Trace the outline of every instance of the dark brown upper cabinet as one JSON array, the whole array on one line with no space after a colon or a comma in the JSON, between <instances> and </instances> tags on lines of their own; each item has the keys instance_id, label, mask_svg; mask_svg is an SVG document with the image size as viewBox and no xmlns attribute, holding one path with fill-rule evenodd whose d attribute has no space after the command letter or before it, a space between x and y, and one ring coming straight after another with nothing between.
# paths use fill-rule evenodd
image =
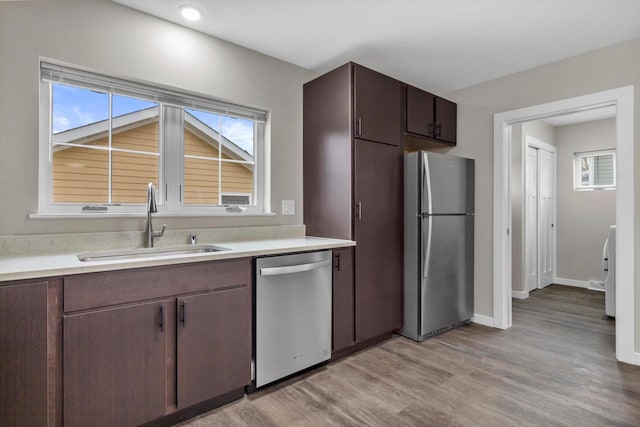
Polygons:
<instances>
[{"instance_id":1,"label":"dark brown upper cabinet","mask_svg":"<svg viewBox=\"0 0 640 427\"><path fill-rule=\"evenodd\" d=\"M452 145L456 145L457 111L457 106L454 102L435 96L435 137L436 139Z\"/></svg>"},{"instance_id":2,"label":"dark brown upper cabinet","mask_svg":"<svg viewBox=\"0 0 640 427\"><path fill-rule=\"evenodd\" d=\"M456 145L457 109L457 104L412 86L407 85L405 91L405 128L407 136L404 148L413 149L441 147L445 145ZM424 138L417 140L411 137Z\"/></svg>"},{"instance_id":3,"label":"dark brown upper cabinet","mask_svg":"<svg viewBox=\"0 0 640 427\"><path fill-rule=\"evenodd\" d=\"M385 75L356 64L352 64L353 71L354 131L355 138L398 146L402 144L402 120L403 84L399 81Z\"/></svg>"}]
</instances>

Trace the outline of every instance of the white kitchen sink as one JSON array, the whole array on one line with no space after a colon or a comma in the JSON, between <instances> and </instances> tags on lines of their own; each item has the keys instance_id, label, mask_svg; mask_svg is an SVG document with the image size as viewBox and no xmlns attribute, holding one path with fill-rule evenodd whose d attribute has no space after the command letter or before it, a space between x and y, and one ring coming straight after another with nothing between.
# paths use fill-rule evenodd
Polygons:
<instances>
[{"instance_id":1,"label":"white kitchen sink","mask_svg":"<svg viewBox=\"0 0 640 427\"><path fill-rule=\"evenodd\" d=\"M77 255L79 260L85 262L95 262L146 258L150 258L191 254L196 254L216 252L230 250L227 248L211 244L202 244L200 245L193 245L174 247L143 248L108 251L82 253Z\"/></svg>"}]
</instances>

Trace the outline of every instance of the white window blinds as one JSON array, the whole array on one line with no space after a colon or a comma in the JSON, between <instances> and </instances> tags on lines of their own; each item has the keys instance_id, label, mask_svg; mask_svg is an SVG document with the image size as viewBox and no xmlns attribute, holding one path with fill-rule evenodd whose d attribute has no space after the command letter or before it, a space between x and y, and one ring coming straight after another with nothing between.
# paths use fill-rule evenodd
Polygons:
<instances>
[{"instance_id":1,"label":"white window blinds","mask_svg":"<svg viewBox=\"0 0 640 427\"><path fill-rule=\"evenodd\" d=\"M117 93L122 95L145 98L156 102L179 107L205 110L228 116L265 122L267 117L266 111L221 101L179 91L164 87L154 86L143 83L129 81L91 72L71 68L46 62L40 62L40 73L42 81L49 82L55 82L89 88L95 90L100 90L110 93Z\"/></svg>"}]
</instances>

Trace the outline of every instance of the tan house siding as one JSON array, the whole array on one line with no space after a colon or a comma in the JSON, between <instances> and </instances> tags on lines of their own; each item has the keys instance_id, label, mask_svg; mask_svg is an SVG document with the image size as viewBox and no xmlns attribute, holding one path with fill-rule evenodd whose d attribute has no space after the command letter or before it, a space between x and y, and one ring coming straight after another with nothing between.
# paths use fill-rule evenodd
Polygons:
<instances>
[{"instance_id":1,"label":"tan house siding","mask_svg":"<svg viewBox=\"0 0 640 427\"><path fill-rule=\"evenodd\" d=\"M112 203L146 203L146 184L150 182L158 185L158 158L156 154L158 150L158 123L154 122L115 134L112 139L112 147L122 149L147 152L151 154L138 154L113 151L112 156ZM76 147L58 149L53 155L53 202L100 203L108 203L108 151ZM185 158L184 201L188 204L217 204L219 199L218 186L218 161ZM251 169L241 164L224 162L222 169L222 192L253 193L253 173ZM206 157L218 157L218 150L189 131L185 131L185 154ZM84 142L85 146L107 146L109 140L103 136L94 141ZM222 159L231 159L223 154Z\"/></svg>"},{"instance_id":2,"label":"tan house siding","mask_svg":"<svg viewBox=\"0 0 640 427\"><path fill-rule=\"evenodd\" d=\"M158 158L156 154L158 149L158 123L154 122L113 135L112 140L113 148L150 152L150 154L137 154L113 151L112 156L112 203L146 203L146 185L150 182L158 185ZM53 157L53 186L54 202L101 203L108 203L108 152L104 150L73 147L55 151ZM94 141L86 142L84 146L108 146L108 137L101 137Z\"/></svg>"},{"instance_id":3,"label":"tan house siding","mask_svg":"<svg viewBox=\"0 0 640 427\"><path fill-rule=\"evenodd\" d=\"M184 177L185 181L184 200L185 204L217 204L219 200L218 169L218 161L201 159L184 158ZM222 193L244 193L253 194L253 172L246 165L222 161ZM218 149L206 143L186 129L184 135L184 154L188 155L212 158L218 158ZM223 153L221 159L231 159Z\"/></svg>"},{"instance_id":4,"label":"tan house siding","mask_svg":"<svg viewBox=\"0 0 640 427\"><path fill-rule=\"evenodd\" d=\"M108 199L108 151L74 147L54 152L53 157L53 202L107 203Z\"/></svg>"}]
</instances>

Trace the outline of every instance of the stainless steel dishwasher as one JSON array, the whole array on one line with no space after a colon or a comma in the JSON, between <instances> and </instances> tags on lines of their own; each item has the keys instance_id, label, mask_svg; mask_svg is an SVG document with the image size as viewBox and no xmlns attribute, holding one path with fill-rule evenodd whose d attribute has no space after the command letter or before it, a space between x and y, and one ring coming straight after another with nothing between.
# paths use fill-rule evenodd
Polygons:
<instances>
[{"instance_id":1,"label":"stainless steel dishwasher","mask_svg":"<svg viewBox=\"0 0 640 427\"><path fill-rule=\"evenodd\" d=\"M330 359L331 353L332 281L331 250L311 253L256 258L255 307L255 387L260 387Z\"/></svg>"}]
</instances>

